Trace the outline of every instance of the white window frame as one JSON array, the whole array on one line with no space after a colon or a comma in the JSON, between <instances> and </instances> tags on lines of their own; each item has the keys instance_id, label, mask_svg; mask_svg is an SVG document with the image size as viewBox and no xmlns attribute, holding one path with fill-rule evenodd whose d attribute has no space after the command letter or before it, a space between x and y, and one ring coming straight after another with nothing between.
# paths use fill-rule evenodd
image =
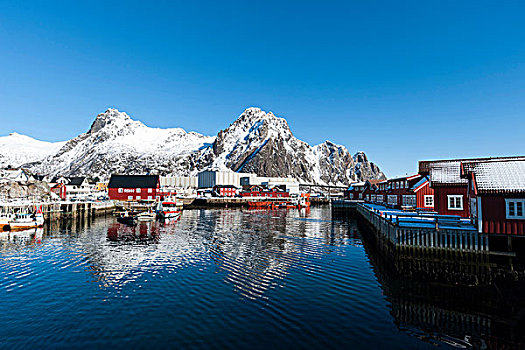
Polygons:
<instances>
[{"instance_id":1,"label":"white window frame","mask_svg":"<svg viewBox=\"0 0 525 350\"><path fill-rule=\"evenodd\" d=\"M506 214L506 218L508 219L519 220L525 220L525 199L505 199ZM521 216L517 215L517 210L518 204L520 202L522 215ZM510 212L510 206L511 202L513 206L513 213Z\"/></svg>"},{"instance_id":2,"label":"white window frame","mask_svg":"<svg viewBox=\"0 0 525 350\"><path fill-rule=\"evenodd\" d=\"M133 200L133 196L128 196L128 200Z\"/></svg>"},{"instance_id":3,"label":"white window frame","mask_svg":"<svg viewBox=\"0 0 525 350\"><path fill-rule=\"evenodd\" d=\"M464 204L463 195L447 195L447 204L448 210L463 210L464 208ZM460 200L460 206L456 206L457 202L455 201L459 198ZM454 201L454 206L451 207L451 203L450 200L453 199Z\"/></svg>"},{"instance_id":4,"label":"white window frame","mask_svg":"<svg viewBox=\"0 0 525 350\"><path fill-rule=\"evenodd\" d=\"M118 193L123 193L123 188L118 188Z\"/></svg>"},{"instance_id":5,"label":"white window frame","mask_svg":"<svg viewBox=\"0 0 525 350\"><path fill-rule=\"evenodd\" d=\"M136 197L137 200L141 200L141 196L139 195L137 196Z\"/></svg>"},{"instance_id":6,"label":"white window frame","mask_svg":"<svg viewBox=\"0 0 525 350\"><path fill-rule=\"evenodd\" d=\"M434 195L424 195L424 201L423 206L427 208L433 208L434 206ZM430 199L431 201L431 205L427 204L427 200Z\"/></svg>"},{"instance_id":7,"label":"white window frame","mask_svg":"<svg viewBox=\"0 0 525 350\"><path fill-rule=\"evenodd\" d=\"M141 193L141 188L136 188L136 192L135 190L136 193Z\"/></svg>"},{"instance_id":8,"label":"white window frame","mask_svg":"<svg viewBox=\"0 0 525 350\"><path fill-rule=\"evenodd\" d=\"M148 193L152 193L153 192L151 188L148 188Z\"/></svg>"}]
</instances>

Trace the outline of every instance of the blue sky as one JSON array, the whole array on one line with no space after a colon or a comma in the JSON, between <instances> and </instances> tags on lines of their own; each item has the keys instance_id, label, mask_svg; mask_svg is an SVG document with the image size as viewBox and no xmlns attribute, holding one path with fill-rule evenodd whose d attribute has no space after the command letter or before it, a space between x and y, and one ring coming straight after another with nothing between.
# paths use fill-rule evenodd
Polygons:
<instances>
[{"instance_id":1,"label":"blue sky","mask_svg":"<svg viewBox=\"0 0 525 350\"><path fill-rule=\"evenodd\" d=\"M351 152L362 150L390 176L414 172L420 159L524 154L525 147L525 2L479 1L400 2L386 1L263 1L220 2L216 1L98 2L0 1L0 136L15 131L43 140L65 140L87 130L96 115L109 107L117 107L150 126L183 128L211 135L228 126L246 107L257 106L286 118L296 136L312 144L329 140L347 146Z\"/></svg>"}]
</instances>

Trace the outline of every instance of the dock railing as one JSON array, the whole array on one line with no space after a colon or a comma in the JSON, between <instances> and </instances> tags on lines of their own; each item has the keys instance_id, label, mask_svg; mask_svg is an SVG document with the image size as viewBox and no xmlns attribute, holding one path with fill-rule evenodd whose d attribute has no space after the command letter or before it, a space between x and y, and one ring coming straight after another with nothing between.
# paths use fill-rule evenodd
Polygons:
<instances>
[{"instance_id":1,"label":"dock railing","mask_svg":"<svg viewBox=\"0 0 525 350\"><path fill-rule=\"evenodd\" d=\"M470 252L489 252L489 246L488 236L485 234L479 234L474 227L470 227L459 218L454 216L406 214L394 213L389 213L388 210L383 211L369 207L362 203L356 203L356 211L367 221L371 224L380 235L397 247L409 247L443 249Z\"/></svg>"}]
</instances>

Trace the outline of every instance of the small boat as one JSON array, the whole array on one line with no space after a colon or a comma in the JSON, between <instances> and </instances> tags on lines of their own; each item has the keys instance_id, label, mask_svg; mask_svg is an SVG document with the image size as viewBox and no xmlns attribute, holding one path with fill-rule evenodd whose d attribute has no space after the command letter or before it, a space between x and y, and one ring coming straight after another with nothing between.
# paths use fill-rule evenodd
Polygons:
<instances>
[{"instance_id":1,"label":"small boat","mask_svg":"<svg viewBox=\"0 0 525 350\"><path fill-rule=\"evenodd\" d=\"M36 211L37 212L32 214L26 213L16 213L9 223L10 230L14 231L19 230L26 230L34 228L42 227L44 223L44 219L41 207Z\"/></svg>"},{"instance_id":2,"label":"small boat","mask_svg":"<svg viewBox=\"0 0 525 350\"><path fill-rule=\"evenodd\" d=\"M181 215L182 211L182 204L177 203L176 198L168 198L164 200L159 202L156 209L156 215L157 219L162 220L173 219L177 218Z\"/></svg>"},{"instance_id":3,"label":"small boat","mask_svg":"<svg viewBox=\"0 0 525 350\"><path fill-rule=\"evenodd\" d=\"M137 220L135 216L128 214L127 210L124 214L116 218L119 223L125 224L131 226L136 226L137 224Z\"/></svg>"},{"instance_id":4,"label":"small boat","mask_svg":"<svg viewBox=\"0 0 525 350\"><path fill-rule=\"evenodd\" d=\"M156 216L156 213L152 212L143 212L138 214L137 215L137 220L140 221L151 221L155 220Z\"/></svg>"}]
</instances>

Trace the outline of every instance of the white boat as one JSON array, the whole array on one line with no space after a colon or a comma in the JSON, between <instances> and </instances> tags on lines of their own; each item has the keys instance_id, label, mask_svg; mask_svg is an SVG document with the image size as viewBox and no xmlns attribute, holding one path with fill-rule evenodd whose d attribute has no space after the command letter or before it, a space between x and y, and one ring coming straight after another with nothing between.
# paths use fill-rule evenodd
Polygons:
<instances>
[{"instance_id":1,"label":"white boat","mask_svg":"<svg viewBox=\"0 0 525 350\"><path fill-rule=\"evenodd\" d=\"M156 216L156 213L152 212L143 212L136 215L138 221L151 221L155 220Z\"/></svg>"},{"instance_id":2,"label":"white boat","mask_svg":"<svg viewBox=\"0 0 525 350\"><path fill-rule=\"evenodd\" d=\"M34 214L24 213L16 213L11 219L9 223L10 230L25 230L33 228L42 227L44 223L44 219L43 214L40 207Z\"/></svg>"}]
</instances>

